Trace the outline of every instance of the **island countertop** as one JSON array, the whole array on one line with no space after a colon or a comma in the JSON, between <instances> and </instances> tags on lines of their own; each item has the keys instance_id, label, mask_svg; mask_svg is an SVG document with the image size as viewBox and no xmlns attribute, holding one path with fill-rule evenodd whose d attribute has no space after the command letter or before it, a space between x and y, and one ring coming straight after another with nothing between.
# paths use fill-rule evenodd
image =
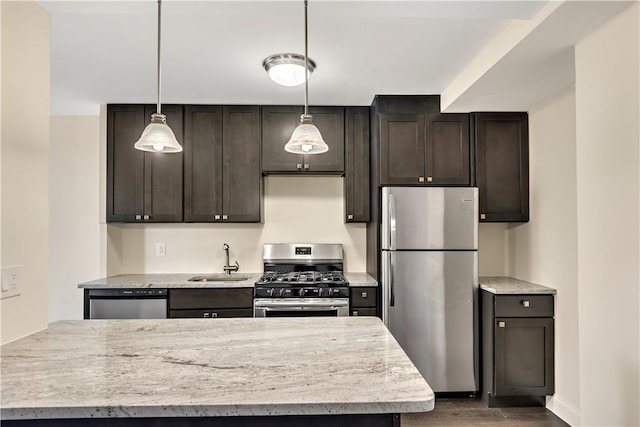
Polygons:
<instances>
[{"instance_id":1,"label":"island countertop","mask_svg":"<svg viewBox=\"0 0 640 427\"><path fill-rule=\"evenodd\" d=\"M292 318L191 319L135 320L75 320L54 322L47 329L2 346L1 416L3 420L74 418L241 416L341 414L365 414L423 412L433 409L434 393L379 319L372 317Z\"/></svg>"},{"instance_id":2,"label":"island countertop","mask_svg":"<svg viewBox=\"0 0 640 427\"><path fill-rule=\"evenodd\" d=\"M263 273L237 273L248 276L247 280L236 281L226 281L222 280L213 282L205 282L189 281L188 279L197 276L207 275L207 273L168 273L166 274L124 274L106 277L78 284L78 288L91 289L118 288L231 288L254 287L256 281L260 278ZM366 273L355 273L345 272L344 274L351 287L368 286L377 286L377 281L370 275Z\"/></svg>"}]
</instances>

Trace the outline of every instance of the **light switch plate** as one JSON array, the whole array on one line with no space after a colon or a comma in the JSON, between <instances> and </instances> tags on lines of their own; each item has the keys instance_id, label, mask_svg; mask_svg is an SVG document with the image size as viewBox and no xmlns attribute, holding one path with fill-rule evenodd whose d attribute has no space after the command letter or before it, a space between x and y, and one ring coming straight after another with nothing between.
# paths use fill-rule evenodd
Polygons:
<instances>
[{"instance_id":1,"label":"light switch plate","mask_svg":"<svg viewBox=\"0 0 640 427\"><path fill-rule=\"evenodd\" d=\"M156 243L156 256L165 256L166 254L166 244L163 242L159 243Z\"/></svg>"},{"instance_id":2,"label":"light switch plate","mask_svg":"<svg viewBox=\"0 0 640 427\"><path fill-rule=\"evenodd\" d=\"M1 279L1 298L3 299L11 297L18 296L21 294L21 266L13 266L11 267L6 267L2 268Z\"/></svg>"}]
</instances>

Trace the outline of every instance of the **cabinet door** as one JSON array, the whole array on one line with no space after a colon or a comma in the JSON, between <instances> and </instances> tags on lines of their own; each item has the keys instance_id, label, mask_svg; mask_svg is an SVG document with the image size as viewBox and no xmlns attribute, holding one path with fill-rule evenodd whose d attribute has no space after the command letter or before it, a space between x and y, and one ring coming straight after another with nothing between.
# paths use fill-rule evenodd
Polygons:
<instances>
[{"instance_id":1,"label":"cabinet door","mask_svg":"<svg viewBox=\"0 0 640 427\"><path fill-rule=\"evenodd\" d=\"M260 156L260 108L256 106L230 106L223 108L223 177L222 182L223 220L233 222L260 222L261 183Z\"/></svg>"},{"instance_id":2,"label":"cabinet door","mask_svg":"<svg viewBox=\"0 0 640 427\"><path fill-rule=\"evenodd\" d=\"M490 222L525 222L529 220L529 177L528 132L528 122L527 113L474 113L476 157L477 181L479 193L480 220Z\"/></svg>"},{"instance_id":3,"label":"cabinet door","mask_svg":"<svg viewBox=\"0 0 640 427\"><path fill-rule=\"evenodd\" d=\"M157 153L145 152L144 187L144 220L148 222L181 222L183 218L183 153ZM164 105L161 112L166 115L168 124L174 133L179 143L183 146L183 107L179 105ZM145 111L146 118L145 127L150 121L151 114L156 111L156 106L146 106Z\"/></svg>"},{"instance_id":4,"label":"cabinet door","mask_svg":"<svg viewBox=\"0 0 640 427\"><path fill-rule=\"evenodd\" d=\"M379 113L380 142L380 185L408 185L425 183L425 131L426 114L399 114Z\"/></svg>"},{"instance_id":5,"label":"cabinet door","mask_svg":"<svg viewBox=\"0 0 640 427\"><path fill-rule=\"evenodd\" d=\"M309 112L313 117L314 123L319 130L323 138L329 147L328 151L322 154L304 155L304 171L317 172L333 172L344 173L344 107L310 107Z\"/></svg>"},{"instance_id":6,"label":"cabinet door","mask_svg":"<svg viewBox=\"0 0 640 427\"><path fill-rule=\"evenodd\" d=\"M494 380L495 396L533 395L537 396L554 394L554 318L495 318L494 322L495 338L495 362Z\"/></svg>"},{"instance_id":7,"label":"cabinet door","mask_svg":"<svg viewBox=\"0 0 640 427\"><path fill-rule=\"evenodd\" d=\"M469 114L436 114L428 116L427 124L426 153L426 183L434 185L454 185L467 186L471 184L470 153Z\"/></svg>"},{"instance_id":8,"label":"cabinet door","mask_svg":"<svg viewBox=\"0 0 640 427\"><path fill-rule=\"evenodd\" d=\"M222 106L192 106L185 106L185 144L184 148L185 184L185 222L213 222L222 218L222 191L223 145Z\"/></svg>"},{"instance_id":9,"label":"cabinet door","mask_svg":"<svg viewBox=\"0 0 640 427\"><path fill-rule=\"evenodd\" d=\"M262 171L266 173L273 172L293 172L302 171L303 165L303 156L286 152L283 148L299 123L303 108L295 106L264 106L262 109Z\"/></svg>"},{"instance_id":10,"label":"cabinet door","mask_svg":"<svg viewBox=\"0 0 640 427\"><path fill-rule=\"evenodd\" d=\"M141 221L144 210L144 152L135 149L134 144L139 139L148 119L145 115L144 106L140 105L107 105L107 209L106 218L107 222L132 222Z\"/></svg>"},{"instance_id":11,"label":"cabinet door","mask_svg":"<svg viewBox=\"0 0 640 427\"><path fill-rule=\"evenodd\" d=\"M344 183L345 217L346 222L368 222L370 218L370 178L369 174L370 158L370 124L368 107L346 107L345 171Z\"/></svg>"}]
</instances>

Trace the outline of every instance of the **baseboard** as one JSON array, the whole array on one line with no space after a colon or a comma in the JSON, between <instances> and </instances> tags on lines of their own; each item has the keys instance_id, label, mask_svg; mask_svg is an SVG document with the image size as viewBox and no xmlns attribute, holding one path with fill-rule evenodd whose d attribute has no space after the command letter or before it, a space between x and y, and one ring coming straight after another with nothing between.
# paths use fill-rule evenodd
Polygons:
<instances>
[{"instance_id":1,"label":"baseboard","mask_svg":"<svg viewBox=\"0 0 640 427\"><path fill-rule=\"evenodd\" d=\"M565 402L561 398L554 396L549 397L546 406L547 410L548 409L561 419L568 424L573 427L581 425L581 416L579 412L573 407Z\"/></svg>"}]
</instances>

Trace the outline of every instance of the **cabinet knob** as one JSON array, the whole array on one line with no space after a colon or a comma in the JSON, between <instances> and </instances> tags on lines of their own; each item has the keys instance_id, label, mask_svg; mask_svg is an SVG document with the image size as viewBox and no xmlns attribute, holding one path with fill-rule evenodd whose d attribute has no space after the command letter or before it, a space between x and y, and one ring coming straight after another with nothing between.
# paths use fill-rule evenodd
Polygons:
<instances>
[{"instance_id":1,"label":"cabinet knob","mask_svg":"<svg viewBox=\"0 0 640 427\"><path fill-rule=\"evenodd\" d=\"M142 215L135 215L135 219L137 220L141 220L142 219Z\"/></svg>"},{"instance_id":2,"label":"cabinet knob","mask_svg":"<svg viewBox=\"0 0 640 427\"><path fill-rule=\"evenodd\" d=\"M304 164L304 168L305 170L309 170L310 164Z\"/></svg>"},{"instance_id":3,"label":"cabinet knob","mask_svg":"<svg viewBox=\"0 0 640 427\"><path fill-rule=\"evenodd\" d=\"M522 305L526 308L530 307L530 301L528 300L523 300L522 303Z\"/></svg>"},{"instance_id":4,"label":"cabinet knob","mask_svg":"<svg viewBox=\"0 0 640 427\"><path fill-rule=\"evenodd\" d=\"M228 215L222 215L222 219L224 220L228 220Z\"/></svg>"},{"instance_id":5,"label":"cabinet knob","mask_svg":"<svg viewBox=\"0 0 640 427\"><path fill-rule=\"evenodd\" d=\"M353 310L352 312L352 316L358 316L359 314L357 310Z\"/></svg>"},{"instance_id":6,"label":"cabinet knob","mask_svg":"<svg viewBox=\"0 0 640 427\"><path fill-rule=\"evenodd\" d=\"M298 163L299 164L296 164L297 169L300 170L302 169L302 164Z\"/></svg>"},{"instance_id":7,"label":"cabinet knob","mask_svg":"<svg viewBox=\"0 0 640 427\"><path fill-rule=\"evenodd\" d=\"M216 312L212 312L211 315L212 318L216 318L218 317L218 313Z\"/></svg>"},{"instance_id":8,"label":"cabinet knob","mask_svg":"<svg viewBox=\"0 0 640 427\"><path fill-rule=\"evenodd\" d=\"M221 216L219 215L214 215L214 220L220 220Z\"/></svg>"},{"instance_id":9,"label":"cabinet knob","mask_svg":"<svg viewBox=\"0 0 640 427\"><path fill-rule=\"evenodd\" d=\"M502 321L499 321L498 323L498 327L501 328L505 328L506 326L506 322Z\"/></svg>"},{"instance_id":10,"label":"cabinet knob","mask_svg":"<svg viewBox=\"0 0 640 427\"><path fill-rule=\"evenodd\" d=\"M484 220L485 218L486 220L486 215L485 213L481 213L480 215L480 219Z\"/></svg>"},{"instance_id":11,"label":"cabinet knob","mask_svg":"<svg viewBox=\"0 0 640 427\"><path fill-rule=\"evenodd\" d=\"M366 298L368 297L368 293L366 292L361 292L361 296L362 298Z\"/></svg>"},{"instance_id":12,"label":"cabinet knob","mask_svg":"<svg viewBox=\"0 0 640 427\"><path fill-rule=\"evenodd\" d=\"M349 214L348 216L347 214L347 219L351 220L355 217L351 214Z\"/></svg>"},{"instance_id":13,"label":"cabinet knob","mask_svg":"<svg viewBox=\"0 0 640 427\"><path fill-rule=\"evenodd\" d=\"M433 177L432 176L428 176L427 178L427 182L431 182L433 181Z\"/></svg>"},{"instance_id":14,"label":"cabinet knob","mask_svg":"<svg viewBox=\"0 0 640 427\"><path fill-rule=\"evenodd\" d=\"M422 183L423 182L425 182L425 178L423 176L419 176L421 177L418 177L418 181Z\"/></svg>"},{"instance_id":15,"label":"cabinet knob","mask_svg":"<svg viewBox=\"0 0 640 427\"><path fill-rule=\"evenodd\" d=\"M144 220L149 220L150 219L150 215L144 215Z\"/></svg>"},{"instance_id":16,"label":"cabinet knob","mask_svg":"<svg viewBox=\"0 0 640 427\"><path fill-rule=\"evenodd\" d=\"M206 312L203 313L203 318L208 318L210 317L210 313Z\"/></svg>"}]
</instances>

